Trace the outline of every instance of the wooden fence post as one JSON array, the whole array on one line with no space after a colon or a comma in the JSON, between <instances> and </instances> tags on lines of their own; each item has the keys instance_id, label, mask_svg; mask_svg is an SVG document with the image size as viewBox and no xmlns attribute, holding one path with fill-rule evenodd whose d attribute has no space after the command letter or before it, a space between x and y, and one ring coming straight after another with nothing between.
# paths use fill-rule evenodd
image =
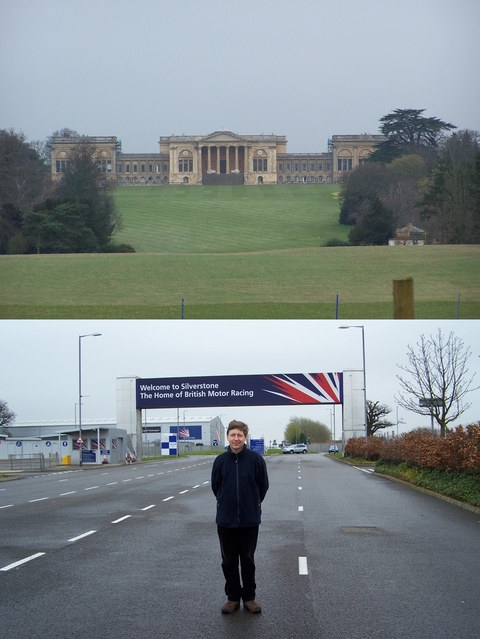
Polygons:
<instances>
[{"instance_id":1,"label":"wooden fence post","mask_svg":"<svg viewBox=\"0 0 480 639\"><path fill-rule=\"evenodd\" d=\"M413 282L413 278L409 278L393 280L394 312L394 319L414 319L414 303Z\"/></svg>"}]
</instances>

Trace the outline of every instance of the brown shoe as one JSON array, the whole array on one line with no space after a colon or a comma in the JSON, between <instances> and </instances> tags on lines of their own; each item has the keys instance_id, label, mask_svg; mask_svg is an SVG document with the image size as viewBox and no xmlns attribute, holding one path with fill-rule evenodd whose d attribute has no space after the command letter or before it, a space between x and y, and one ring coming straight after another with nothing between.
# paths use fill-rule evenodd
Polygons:
<instances>
[{"instance_id":1,"label":"brown shoe","mask_svg":"<svg viewBox=\"0 0 480 639\"><path fill-rule=\"evenodd\" d=\"M233 601L229 600L223 604L221 608L221 612L224 613L228 614L232 613L240 607L240 602L238 601Z\"/></svg>"},{"instance_id":2,"label":"brown shoe","mask_svg":"<svg viewBox=\"0 0 480 639\"><path fill-rule=\"evenodd\" d=\"M250 600L252 601L244 601L243 605L245 609L252 613L260 613L262 610L261 605L254 600Z\"/></svg>"}]
</instances>

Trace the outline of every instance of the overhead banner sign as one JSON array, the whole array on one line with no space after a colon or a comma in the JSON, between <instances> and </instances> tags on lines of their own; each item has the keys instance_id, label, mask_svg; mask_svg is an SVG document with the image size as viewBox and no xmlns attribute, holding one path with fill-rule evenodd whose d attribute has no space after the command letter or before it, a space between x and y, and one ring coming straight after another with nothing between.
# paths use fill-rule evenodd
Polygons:
<instances>
[{"instance_id":1,"label":"overhead banner sign","mask_svg":"<svg viewBox=\"0 0 480 639\"><path fill-rule=\"evenodd\" d=\"M249 406L327 404L343 404L343 394L342 373L310 373L232 376L164 378L136 379L136 409L147 409L230 406Z\"/></svg>"}]
</instances>

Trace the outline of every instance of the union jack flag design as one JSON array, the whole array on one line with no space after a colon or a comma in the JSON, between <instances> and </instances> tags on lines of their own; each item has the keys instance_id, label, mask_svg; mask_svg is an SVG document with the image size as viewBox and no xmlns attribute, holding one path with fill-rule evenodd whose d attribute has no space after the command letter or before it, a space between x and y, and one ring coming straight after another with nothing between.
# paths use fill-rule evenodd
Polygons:
<instances>
[{"instance_id":1,"label":"union jack flag design","mask_svg":"<svg viewBox=\"0 0 480 639\"><path fill-rule=\"evenodd\" d=\"M275 390L264 389L265 392L270 393L289 400L293 403L304 404L341 403L341 373L309 373L311 374L289 375L278 375L266 376L265 378Z\"/></svg>"},{"instance_id":2,"label":"union jack flag design","mask_svg":"<svg viewBox=\"0 0 480 639\"><path fill-rule=\"evenodd\" d=\"M184 427L181 427L179 431L179 436L182 438L188 438L190 437L190 433L188 428Z\"/></svg>"}]
</instances>

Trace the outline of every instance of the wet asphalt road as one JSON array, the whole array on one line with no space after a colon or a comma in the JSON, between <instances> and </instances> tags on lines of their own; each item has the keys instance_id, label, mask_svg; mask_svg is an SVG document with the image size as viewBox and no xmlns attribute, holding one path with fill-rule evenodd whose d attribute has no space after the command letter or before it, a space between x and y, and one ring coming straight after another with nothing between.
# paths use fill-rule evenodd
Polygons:
<instances>
[{"instance_id":1,"label":"wet asphalt road","mask_svg":"<svg viewBox=\"0 0 480 639\"><path fill-rule=\"evenodd\" d=\"M31 639L124 639L194 639L199 638L318 639L478 639L480 635L480 516L392 482L316 454L267 457L271 487L265 499L257 553L257 599L264 605L261 616L242 611L223 616L219 611L224 599L220 556L214 521L215 504L209 483L212 457L166 460L158 462L42 475L0 484L0 638Z\"/></svg>"}]
</instances>

